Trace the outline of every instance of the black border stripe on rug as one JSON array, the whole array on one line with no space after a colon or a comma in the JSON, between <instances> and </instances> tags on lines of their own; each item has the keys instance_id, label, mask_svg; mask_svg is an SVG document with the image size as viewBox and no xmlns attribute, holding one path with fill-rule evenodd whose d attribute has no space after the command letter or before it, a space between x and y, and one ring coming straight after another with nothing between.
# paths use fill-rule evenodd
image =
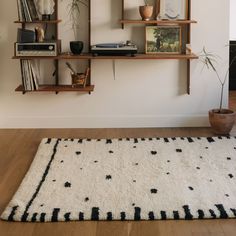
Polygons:
<instances>
[{"instance_id":1,"label":"black border stripe on rug","mask_svg":"<svg viewBox=\"0 0 236 236\"><path fill-rule=\"evenodd\" d=\"M27 213L30 207L37 196L49 172L52 162L53 161L55 156L57 152L57 147L61 139L57 139L57 140L54 146L52 155L48 164L49 165L47 165L41 180L38 185L35 192L32 196L30 200L26 206L25 210L22 216L21 221L25 222L26 220L27 222L27 218L29 214Z\"/></svg>"}]
</instances>

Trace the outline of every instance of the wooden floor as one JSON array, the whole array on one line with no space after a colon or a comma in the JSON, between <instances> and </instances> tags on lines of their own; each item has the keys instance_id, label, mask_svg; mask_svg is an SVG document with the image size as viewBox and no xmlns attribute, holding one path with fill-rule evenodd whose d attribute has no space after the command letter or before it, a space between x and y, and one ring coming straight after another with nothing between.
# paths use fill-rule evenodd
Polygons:
<instances>
[{"instance_id":1,"label":"wooden floor","mask_svg":"<svg viewBox=\"0 0 236 236\"><path fill-rule=\"evenodd\" d=\"M30 165L36 152L38 145L43 137L79 138L83 138L87 137L94 138L109 138L132 137L158 137L189 136L212 136L214 135L209 128L181 128L173 129L169 128L167 129L62 129L38 130L40 129L18 130L0 130L0 212L2 212L14 194ZM172 221L136 222L82 222L60 223L12 223L0 221L0 236L93 236L206 236L210 235L215 236L236 236L236 220L231 220L206 220L184 221ZM236 109L236 93L231 93L230 107ZM236 125L231 134L236 136Z\"/></svg>"}]
</instances>

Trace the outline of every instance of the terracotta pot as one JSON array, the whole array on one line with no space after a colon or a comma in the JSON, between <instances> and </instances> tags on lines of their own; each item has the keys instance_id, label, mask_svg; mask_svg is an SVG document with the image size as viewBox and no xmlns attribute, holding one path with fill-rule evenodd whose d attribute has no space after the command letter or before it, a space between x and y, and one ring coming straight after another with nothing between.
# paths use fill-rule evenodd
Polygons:
<instances>
[{"instance_id":1,"label":"terracotta pot","mask_svg":"<svg viewBox=\"0 0 236 236\"><path fill-rule=\"evenodd\" d=\"M151 18L153 14L153 6L146 5L144 6L140 6L139 9L140 14L142 18L142 20L147 21L149 21Z\"/></svg>"},{"instance_id":2,"label":"terracotta pot","mask_svg":"<svg viewBox=\"0 0 236 236\"><path fill-rule=\"evenodd\" d=\"M233 111L228 109L222 109L220 113L219 114L219 109L214 109L209 111L209 121L213 130L214 133L217 134L221 135L225 135L229 134L232 129L235 122L236 116L236 112Z\"/></svg>"}]
</instances>

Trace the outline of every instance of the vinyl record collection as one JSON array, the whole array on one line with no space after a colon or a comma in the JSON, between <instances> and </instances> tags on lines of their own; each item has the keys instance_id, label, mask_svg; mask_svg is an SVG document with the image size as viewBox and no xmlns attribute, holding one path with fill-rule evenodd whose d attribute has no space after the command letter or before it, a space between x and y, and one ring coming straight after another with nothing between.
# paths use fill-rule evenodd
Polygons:
<instances>
[{"instance_id":1,"label":"vinyl record collection","mask_svg":"<svg viewBox=\"0 0 236 236\"><path fill-rule=\"evenodd\" d=\"M19 20L22 21L30 22L34 21L39 20L38 11L37 13L36 5L34 0L17 0L18 8L18 12Z\"/></svg>"},{"instance_id":2,"label":"vinyl record collection","mask_svg":"<svg viewBox=\"0 0 236 236\"><path fill-rule=\"evenodd\" d=\"M39 71L36 65L36 62L32 60L21 60L21 64L22 82L23 86L25 91L30 91L37 90L39 89L39 85L38 81L39 77Z\"/></svg>"}]
</instances>

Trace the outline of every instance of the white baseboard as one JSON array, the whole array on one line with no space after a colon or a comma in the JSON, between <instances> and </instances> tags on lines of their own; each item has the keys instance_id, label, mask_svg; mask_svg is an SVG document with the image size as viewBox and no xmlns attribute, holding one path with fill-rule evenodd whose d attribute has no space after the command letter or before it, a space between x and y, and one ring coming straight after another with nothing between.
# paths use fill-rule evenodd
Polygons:
<instances>
[{"instance_id":1,"label":"white baseboard","mask_svg":"<svg viewBox=\"0 0 236 236\"><path fill-rule=\"evenodd\" d=\"M0 117L0 128L138 128L161 127L209 127L208 117L202 115L186 116L130 116L110 117L112 116L102 117Z\"/></svg>"}]
</instances>

